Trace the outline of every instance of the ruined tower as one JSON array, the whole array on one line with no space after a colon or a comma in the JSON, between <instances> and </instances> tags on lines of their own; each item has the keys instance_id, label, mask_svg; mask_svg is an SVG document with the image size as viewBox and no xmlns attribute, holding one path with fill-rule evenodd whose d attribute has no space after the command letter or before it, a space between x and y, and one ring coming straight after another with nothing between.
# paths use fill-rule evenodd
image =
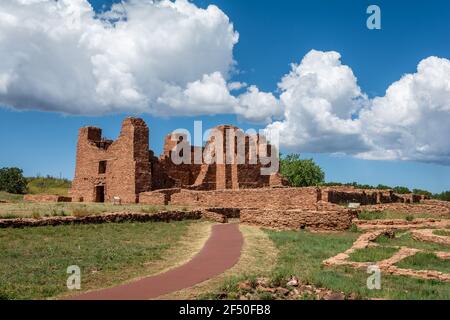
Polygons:
<instances>
[{"instance_id":1,"label":"ruined tower","mask_svg":"<svg viewBox=\"0 0 450 320\"><path fill-rule=\"evenodd\" d=\"M149 130L143 119L131 118L126 118L123 122L119 138L115 141L102 139L102 129L94 127L84 127L79 130L77 149L75 176L70 194L77 201L98 202L112 201L114 197L120 198L122 202L131 203L138 202L139 193L151 190L151 174L149 156Z\"/></svg>"}]
</instances>

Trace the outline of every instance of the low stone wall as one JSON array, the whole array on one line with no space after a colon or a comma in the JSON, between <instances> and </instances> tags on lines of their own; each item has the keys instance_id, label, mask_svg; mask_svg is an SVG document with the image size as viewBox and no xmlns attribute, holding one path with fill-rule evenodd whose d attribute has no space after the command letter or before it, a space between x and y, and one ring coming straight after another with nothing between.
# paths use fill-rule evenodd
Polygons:
<instances>
[{"instance_id":1,"label":"low stone wall","mask_svg":"<svg viewBox=\"0 0 450 320\"><path fill-rule=\"evenodd\" d=\"M417 230L412 230L411 233L413 238L420 241L431 242L450 246L450 236L443 236L435 234L434 233L435 229L421 229Z\"/></svg>"},{"instance_id":2,"label":"low stone wall","mask_svg":"<svg viewBox=\"0 0 450 320\"><path fill-rule=\"evenodd\" d=\"M389 189L360 189L348 186L335 186L331 187L325 187L320 189L320 198L321 200L337 204L353 202L363 205L371 205L387 203L419 203L426 199L426 196L415 194L397 194Z\"/></svg>"},{"instance_id":3,"label":"low stone wall","mask_svg":"<svg viewBox=\"0 0 450 320\"><path fill-rule=\"evenodd\" d=\"M143 204L154 205L167 205L169 204L171 200L171 196L176 193L179 193L181 190L177 188L172 188L174 189L163 189L151 192L147 192L141 193L139 195L139 203Z\"/></svg>"},{"instance_id":4,"label":"low stone wall","mask_svg":"<svg viewBox=\"0 0 450 320\"><path fill-rule=\"evenodd\" d=\"M324 230L346 230L351 226L352 220L356 214L349 210L333 211L301 210L296 209L284 210L256 209L241 209L240 217L241 222L250 224L279 229L301 229Z\"/></svg>"},{"instance_id":5,"label":"low stone wall","mask_svg":"<svg viewBox=\"0 0 450 320\"><path fill-rule=\"evenodd\" d=\"M370 192L360 191L356 190L348 191L328 190L328 201L335 204L344 203L348 203L352 202L355 203L359 203L362 205L371 204L375 204L379 202L379 196L378 192Z\"/></svg>"},{"instance_id":6,"label":"low stone wall","mask_svg":"<svg viewBox=\"0 0 450 320\"><path fill-rule=\"evenodd\" d=\"M224 215L216 212L206 210L204 211L203 211L202 215L205 219L213 221L220 223L226 223L228 222L228 218Z\"/></svg>"},{"instance_id":7,"label":"low stone wall","mask_svg":"<svg viewBox=\"0 0 450 320\"><path fill-rule=\"evenodd\" d=\"M181 192L172 194L170 204L177 205L190 205L202 207L216 207L239 208L271 208L275 209L284 208L300 208L306 210L315 210L318 197L319 189L314 187L309 187L305 188L270 188L250 189L228 190L204 191L181 190Z\"/></svg>"},{"instance_id":8,"label":"low stone wall","mask_svg":"<svg viewBox=\"0 0 450 320\"><path fill-rule=\"evenodd\" d=\"M401 229L406 230L410 229L429 228L444 228L450 227L450 219L429 219L419 218L412 221L403 220L401 219L379 220L364 220L354 219L353 222L358 228L358 229L362 230Z\"/></svg>"},{"instance_id":9,"label":"low stone wall","mask_svg":"<svg viewBox=\"0 0 450 320\"><path fill-rule=\"evenodd\" d=\"M205 211L213 212L224 216L228 218L240 218L240 212L241 210L237 208L209 208Z\"/></svg>"},{"instance_id":10,"label":"low stone wall","mask_svg":"<svg viewBox=\"0 0 450 320\"><path fill-rule=\"evenodd\" d=\"M114 213L110 213L98 215L79 217L70 216L60 217L49 217L38 219L29 218L7 219L0 219L0 228L6 228L10 227L15 228L26 227L49 226L53 226L71 224L96 224L112 222L116 223L129 221L148 222L166 221L164 222L185 220L189 219L194 220L199 219L203 217L203 211L199 210L185 212L183 211L167 211L156 213L136 213L130 212Z\"/></svg>"},{"instance_id":11,"label":"low stone wall","mask_svg":"<svg viewBox=\"0 0 450 320\"><path fill-rule=\"evenodd\" d=\"M37 195L31 194L25 194L23 200L26 202L37 202L35 203L44 202L71 202L72 198L70 197L54 195L36 194Z\"/></svg>"},{"instance_id":12,"label":"low stone wall","mask_svg":"<svg viewBox=\"0 0 450 320\"><path fill-rule=\"evenodd\" d=\"M350 266L356 268L366 268L374 264L380 268L385 273L404 276L409 276L424 279L432 279L442 281L450 281L450 274L448 274L434 270L422 270L399 268L395 264L406 258L414 255L419 252L423 252L423 250L414 248L402 247L390 257L381 261L371 262L356 262L350 260L350 255L357 250L364 249L374 244L373 242L380 236L384 234L390 237L396 236L391 230L377 230L362 234L353 244L351 248L332 257L327 259L321 263L325 266ZM434 252L436 256L442 259L449 259L449 256L447 252Z\"/></svg>"},{"instance_id":13,"label":"low stone wall","mask_svg":"<svg viewBox=\"0 0 450 320\"><path fill-rule=\"evenodd\" d=\"M450 203L443 201L425 200L421 203L416 204L402 203L387 203L383 204L371 205L361 207L361 210L372 212L391 211L406 213L414 215L415 214L425 214L423 213L434 215L437 217L447 216L450 217Z\"/></svg>"}]
</instances>

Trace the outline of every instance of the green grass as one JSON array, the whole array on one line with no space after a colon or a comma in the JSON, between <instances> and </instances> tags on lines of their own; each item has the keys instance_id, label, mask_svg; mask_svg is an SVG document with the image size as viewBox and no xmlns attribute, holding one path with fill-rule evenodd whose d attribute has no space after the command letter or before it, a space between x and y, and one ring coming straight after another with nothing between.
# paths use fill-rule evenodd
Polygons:
<instances>
[{"instance_id":1,"label":"green grass","mask_svg":"<svg viewBox=\"0 0 450 320\"><path fill-rule=\"evenodd\" d=\"M445 236L450 237L450 231L444 230L437 230L433 231L433 234L441 236Z\"/></svg>"},{"instance_id":2,"label":"green grass","mask_svg":"<svg viewBox=\"0 0 450 320\"><path fill-rule=\"evenodd\" d=\"M108 203L67 203L63 202L59 203L30 203L22 202L20 203L8 203L0 205L0 218L12 218L23 217L27 218L34 217L67 216L78 216L95 215L108 212L122 212L126 211L148 213L155 213L163 210L174 209L170 206L145 205L139 204L115 205Z\"/></svg>"},{"instance_id":3,"label":"green grass","mask_svg":"<svg viewBox=\"0 0 450 320\"><path fill-rule=\"evenodd\" d=\"M285 284L287 279L292 275L297 275L303 283L307 283L320 287L325 287L337 291L342 291L348 294L352 293L359 299L374 298L397 299L450 299L450 286L446 283L433 280L425 280L402 276L382 274L381 283L381 290L368 290L366 284L368 276L365 269L357 269L350 267L326 267L322 265L322 261L348 249L359 235L358 233L347 232L341 233L317 233L289 231L266 231L279 251L278 260L275 268L271 274L271 280L274 285ZM236 284L243 279L235 279L223 284L222 291L228 293L228 297L236 297L240 294ZM218 296L209 296L213 298Z\"/></svg>"},{"instance_id":4,"label":"green grass","mask_svg":"<svg viewBox=\"0 0 450 320\"><path fill-rule=\"evenodd\" d=\"M94 225L78 225L0 230L0 299L39 299L52 297L67 293L66 282L68 275L66 271L69 265L78 265L81 269L81 282L82 290L105 287L149 273L148 264L162 259L187 231L189 224L194 222L182 221L167 223L113 223Z\"/></svg>"},{"instance_id":5,"label":"green grass","mask_svg":"<svg viewBox=\"0 0 450 320\"><path fill-rule=\"evenodd\" d=\"M412 256L408 257L401 261L396 264L398 267L403 268L419 270L434 270L449 274L450 274L450 261L438 258L435 254L429 253L424 253L420 252Z\"/></svg>"},{"instance_id":6,"label":"green grass","mask_svg":"<svg viewBox=\"0 0 450 320\"><path fill-rule=\"evenodd\" d=\"M362 249L357 250L350 254L350 260L356 262L375 262L384 260L389 258L399 250L395 248L378 246L376 247L370 247Z\"/></svg>"},{"instance_id":7,"label":"green grass","mask_svg":"<svg viewBox=\"0 0 450 320\"><path fill-rule=\"evenodd\" d=\"M31 178L26 178L27 182L27 193L32 194L46 194L66 196L68 195L68 192L71 186L71 181L66 179L62 179L50 177L29 177ZM15 203L23 201L23 195L13 194L2 191L0 191L0 202L5 201L9 203Z\"/></svg>"},{"instance_id":8,"label":"green grass","mask_svg":"<svg viewBox=\"0 0 450 320\"><path fill-rule=\"evenodd\" d=\"M48 194L66 196L71 186L71 181L66 179L62 179L51 177L34 177L30 178L27 178L28 184L27 182L27 187L28 193L33 194Z\"/></svg>"},{"instance_id":9,"label":"green grass","mask_svg":"<svg viewBox=\"0 0 450 320\"><path fill-rule=\"evenodd\" d=\"M438 216L435 214L426 213L418 214L413 214L402 212L392 211L387 210L383 211L376 211L372 212L368 211L363 211L358 214L358 219L363 220L368 220L391 219L400 219L404 220L411 221L417 218L435 218Z\"/></svg>"},{"instance_id":10,"label":"green grass","mask_svg":"<svg viewBox=\"0 0 450 320\"><path fill-rule=\"evenodd\" d=\"M384 235L377 238L375 241L377 243L384 246L395 246L399 247L402 246L419 249L431 252L434 251L450 251L449 247L442 244L427 242L420 241L413 239L410 232L397 232L395 238L390 238Z\"/></svg>"},{"instance_id":11,"label":"green grass","mask_svg":"<svg viewBox=\"0 0 450 320\"><path fill-rule=\"evenodd\" d=\"M349 248L358 234L351 233L328 234L301 232L269 231L270 236L280 251L278 263L274 276L279 278L294 274L299 276L301 280L320 286L348 293L355 293L359 298L377 297L391 299L450 299L450 287L447 283L431 280L424 280L400 276L388 275L382 275L382 290L368 290L366 284L368 275L364 269L355 269L350 267L328 268L322 266L323 260Z\"/></svg>"},{"instance_id":12,"label":"green grass","mask_svg":"<svg viewBox=\"0 0 450 320\"><path fill-rule=\"evenodd\" d=\"M15 203L20 202L23 200L23 195L20 195L8 193L4 191L0 191L0 202L4 201L5 202L11 202Z\"/></svg>"}]
</instances>

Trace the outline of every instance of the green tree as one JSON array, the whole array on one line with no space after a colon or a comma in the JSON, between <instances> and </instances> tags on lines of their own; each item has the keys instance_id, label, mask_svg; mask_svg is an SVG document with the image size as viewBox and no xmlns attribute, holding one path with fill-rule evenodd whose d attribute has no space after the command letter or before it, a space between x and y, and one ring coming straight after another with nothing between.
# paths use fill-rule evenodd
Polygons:
<instances>
[{"instance_id":1,"label":"green tree","mask_svg":"<svg viewBox=\"0 0 450 320\"><path fill-rule=\"evenodd\" d=\"M426 190L418 189L413 189L413 193L416 194L427 196L431 197L432 195L432 193Z\"/></svg>"},{"instance_id":2,"label":"green tree","mask_svg":"<svg viewBox=\"0 0 450 320\"><path fill-rule=\"evenodd\" d=\"M450 201L450 190L446 191L445 191L439 194L437 194L433 195L433 198L445 201Z\"/></svg>"},{"instance_id":3,"label":"green tree","mask_svg":"<svg viewBox=\"0 0 450 320\"><path fill-rule=\"evenodd\" d=\"M23 194L26 192L27 184L26 180L23 175L23 171L21 169L13 167L14 168L0 168L0 191L5 191L9 193L19 194Z\"/></svg>"},{"instance_id":4,"label":"green tree","mask_svg":"<svg viewBox=\"0 0 450 320\"><path fill-rule=\"evenodd\" d=\"M412 192L406 187L402 186L397 186L393 188L393 190L395 193L402 194L407 194Z\"/></svg>"},{"instance_id":5,"label":"green tree","mask_svg":"<svg viewBox=\"0 0 450 320\"><path fill-rule=\"evenodd\" d=\"M323 183L325 175L321 168L311 159L300 159L300 155L296 154L290 154L285 157L281 158L280 165L280 169L281 175L285 177L288 181L291 186L298 187L313 186L318 185Z\"/></svg>"}]
</instances>

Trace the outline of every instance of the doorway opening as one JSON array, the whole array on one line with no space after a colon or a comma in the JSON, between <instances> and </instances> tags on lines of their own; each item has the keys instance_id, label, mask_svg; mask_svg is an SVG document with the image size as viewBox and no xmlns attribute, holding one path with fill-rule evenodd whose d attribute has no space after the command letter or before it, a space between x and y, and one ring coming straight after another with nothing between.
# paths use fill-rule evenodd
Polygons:
<instances>
[{"instance_id":1,"label":"doorway opening","mask_svg":"<svg viewBox=\"0 0 450 320\"><path fill-rule=\"evenodd\" d=\"M96 186L95 189L95 202L103 203L105 200L105 190L104 186Z\"/></svg>"}]
</instances>

